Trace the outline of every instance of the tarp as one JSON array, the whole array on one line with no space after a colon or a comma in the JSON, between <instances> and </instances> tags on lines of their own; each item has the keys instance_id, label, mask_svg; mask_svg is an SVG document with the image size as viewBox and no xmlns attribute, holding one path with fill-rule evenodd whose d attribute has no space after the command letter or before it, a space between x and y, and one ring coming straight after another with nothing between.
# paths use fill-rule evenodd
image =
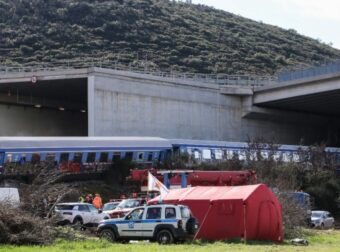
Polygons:
<instances>
[{"instance_id":1,"label":"tarp","mask_svg":"<svg viewBox=\"0 0 340 252\"><path fill-rule=\"evenodd\" d=\"M281 242L283 238L282 207L276 197L266 185L262 184L257 185L237 186L212 186L207 187L203 186L188 188L170 190L169 194L162 198L162 202L166 203L181 204L189 206L193 214L199 222L200 226L195 238L197 239L220 240L238 238L243 238L247 240L271 240L277 242ZM158 197L148 202L153 205L158 202Z\"/></svg>"}]
</instances>

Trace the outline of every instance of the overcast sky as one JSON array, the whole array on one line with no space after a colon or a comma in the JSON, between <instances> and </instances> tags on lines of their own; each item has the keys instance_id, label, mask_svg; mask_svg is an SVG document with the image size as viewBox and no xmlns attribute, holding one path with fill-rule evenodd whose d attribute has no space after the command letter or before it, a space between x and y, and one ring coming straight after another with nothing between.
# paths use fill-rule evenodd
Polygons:
<instances>
[{"instance_id":1,"label":"overcast sky","mask_svg":"<svg viewBox=\"0 0 340 252\"><path fill-rule=\"evenodd\" d=\"M214 7L218 9L222 9L254 20L278 26L287 29L291 28L296 30L300 33L327 43L332 43L334 47L340 49L340 0L192 0L193 3L199 3Z\"/></svg>"}]
</instances>

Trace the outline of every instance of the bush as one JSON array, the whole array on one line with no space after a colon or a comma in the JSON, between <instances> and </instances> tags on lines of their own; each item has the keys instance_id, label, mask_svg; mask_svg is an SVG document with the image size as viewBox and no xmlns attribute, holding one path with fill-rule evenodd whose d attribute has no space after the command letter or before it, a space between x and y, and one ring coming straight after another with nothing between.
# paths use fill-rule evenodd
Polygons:
<instances>
[{"instance_id":1,"label":"bush","mask_svg":"<svg viewBox=\"0 0 340 252\"><path fill-rule=\"evenodd\" d=\"M0 243L15 244L17 245L30 244L38 245L49 244L55 240L53 233L56 233L49 222L43 219L34 216L27 212L20 209L7 204L0 204Z\"/></svg>"}]
</instances>

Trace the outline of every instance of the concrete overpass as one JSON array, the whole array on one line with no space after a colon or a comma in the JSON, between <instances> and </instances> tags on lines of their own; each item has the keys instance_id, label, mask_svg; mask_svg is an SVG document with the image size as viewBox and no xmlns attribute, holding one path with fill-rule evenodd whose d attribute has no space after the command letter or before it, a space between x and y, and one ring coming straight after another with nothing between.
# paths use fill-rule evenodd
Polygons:
<instances>
[{"instance_id":1,"label":"concrete overpass","mask_svg":"<svg viewBox=\"0 0 340 252\"><path fill-rule=\"evenodd\" d=\"M298 144L302 138L306 145L326 140L329 145L340 146L339 108L340 72L333 72L321 75L278 81L270 77L186 74L147 72L139 72L91 67L76 69L72 68L58 69L32 69L21 71L0 72L0 117L2 124L0 128L0 135L5 136L25 135L30 136L138 136L156 136L170 138L203 139L233 141L246 141L250 138L260 136L287 144Z\"/></svg>"},{"instance_id":2,"label":"concrete overpass","mask_svg":"<svg viewBox=\"0 0 340 252\"><path fill-rule=\"evenodd\" d=\"M336 116L340 116L340 72L328 74L283 82L268 86L257 88L254 90L253 99L253 104L257 106L293 111L305 112L322 115Z\"/></svg>"}]
</instances>

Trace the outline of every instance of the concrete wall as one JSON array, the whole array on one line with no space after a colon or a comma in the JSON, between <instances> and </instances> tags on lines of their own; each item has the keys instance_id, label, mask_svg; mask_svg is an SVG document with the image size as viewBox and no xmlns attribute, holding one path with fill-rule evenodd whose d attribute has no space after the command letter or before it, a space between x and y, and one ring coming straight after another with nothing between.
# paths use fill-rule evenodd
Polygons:
<instances>
[{"instance_id":1,"label":"concrete wall","mask_svg":"<svg viewBox=\"0 0 340 252\"><path fill-rule=\"evenodd\" d=\"M0 129L0 136L87 136L87 114L75 113L63 111L39 109L35 108L15 106L0 105L0 120L1 124Z\"/></svg>"},{"instance_id":2,"label":"concrete wall","mask_svg":"<svg viewBox=\"0 0 340 252\"><path fill-rule=\"evenodd\" d=\"M130 78L123 78L95 77L94 94L94 135L130 135L159 136L169 138L221 139L226 139L232 137L231 132L237 130L238 126L235 120L240 113L240 102L238 98L227 99L220 95L215 87L208 88L203 86L199 87L195 87L188 85L179 85L172 83L148 80L137 80ZM228 123L229 120L236 123ZM228 130L221 129L226 127Z\"/></svg>"},{"instance_id":3,"label":"concrete wall","mask_svg":"<svg viewBox=\"0 0 340 252\"><path fill-rule=\"evenodd\" d=\"M242 97L220 94L219 86L212 84L189 83L140 78L134 76L110 75L95 75L88 84L91 89L91 81L93 90L89 90L89 103L91 99L91 92L94 106L90 112L92 106L89 104L89 113L93 114L88 127L94 129L88 134L98 136L158 136L168 138L200 139L234 141L247 141L249 137L263 136L269 139L275 139L281 143L296 144L303 138L306 132L304 129L307 125L286 121L281 122L265 119L256 119L242 118Z\"/></svg>"}]
</instances>

